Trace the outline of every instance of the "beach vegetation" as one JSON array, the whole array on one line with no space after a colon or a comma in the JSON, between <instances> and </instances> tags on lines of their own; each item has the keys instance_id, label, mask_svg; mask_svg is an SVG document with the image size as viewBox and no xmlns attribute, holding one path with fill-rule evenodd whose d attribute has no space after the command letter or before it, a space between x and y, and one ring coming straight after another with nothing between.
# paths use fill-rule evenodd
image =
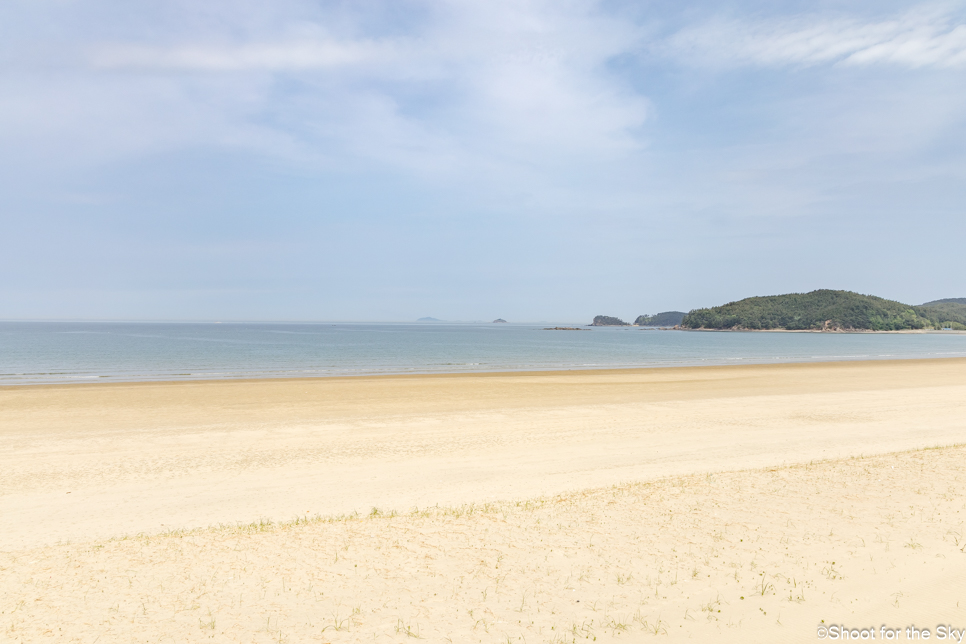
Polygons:
<instances>
[{"instance_id":1,"label":"beach vegetation","mask_svg":"<svg viewBox=\"0 0 966 644\"><path fill-rule=\"evenodd\" d=\"M651 623L646 620L642 624L643 629L654 635L668 635L667 624L662 619L658 618L655 622Z\"/></svg>"},{"instance_id":2,"label":"beach vegetation","mask_svg":"<svg viewBox=\"0 0 966 644\"><path fill-rule=\"evenodd\" d=\"M761 579L758 585L758 589L761 596L766 595L770 590L774 595L774 585L768 582L765 574L761 572Z\"/></svg>"},{"instance_id":3,"label":"beach vegetation","mask_svg":"<svg viewBox=\"0 0 966 644\"><path fill-rule=\"evenodd\" d=\"M398 618L395 630L396 634L403 634L411 638L422 639L422 638L419 632L419 626L417 623L414 630L411 624L405 622L400 618Z\"/></svg>"},{"instance_id":4,"label":"beach vegetation","mask_svg":"<svg viewBox=\"0 0 966 644\"><path fill-rule=\"evenodd\" d=\"M216 627L216 621L209 607L207 615L208 619L206 620L199 618L199 627L203 630L214 630Z\"/></svg>"},{"instance_id":5,"label":"beach vegetation","mask_svg":"<svg viewBox=\"0 0 966 644\"><path fill-rule=\"evenodd\" d=\"M339 612L335 611L331 619L332 623L322 628L322 633L329 629L332 629L336 631L348 631L350 619L349 617L341 617Z\"/></svg>"}]
</instances>

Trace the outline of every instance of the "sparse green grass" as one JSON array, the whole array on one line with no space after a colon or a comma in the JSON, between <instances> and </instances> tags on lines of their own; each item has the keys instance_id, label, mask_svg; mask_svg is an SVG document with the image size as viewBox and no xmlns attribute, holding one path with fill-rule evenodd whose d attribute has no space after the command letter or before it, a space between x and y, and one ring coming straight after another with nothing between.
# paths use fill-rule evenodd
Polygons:
<instances>
[{"instance_id":1,"label":"sparse green grass","mask_svg":"<svg viewBox=\"0 0 966 644\"><path fill-rule=\"evenodd\" d=\"M412 624L404 622L401 618L398 618L395 630L395 634L403 634L408 637L421 639L419 632L419 625L415 624L415 630L412 626Z\"/></svg>"},{"instance_id":2,"label":"sparse green grass","mask_svg":"<svg viewBox=\"0 0 966 644\"><path fill-rule=\"evenodd\" d=\"M783 508L757 521L756 494L768 499L783 493L765 477L752 478L751 498L722 498L748 481L731 473L698 477L628 485L528 501L425 508L399 514L379 509L337 516L299 516L289 522L260 521L71 546L70 556L100 565L119 556L139 557L142 551L165 557L205 555L184 572L191 585L172 591L167 576L159 593L178 593L174 611L181 613L193 633L229 632L239 617L217 593L235 587L237 605L260 606L289 602L314 607L314 636L371 637L373 633L443 641L446 633L459 642L459 633L491 641L527 635L530 641L591 641L625 633L661 635L730 627L744 619L786 620L841 589L839 568L849 576L862 574L857 560L866 561L907 538L905 559L921 558L914 550L955 552L966 546L959 523L929 524L930 506L909 487L901 504L886 506L859 532L842 529L865 518L818 483L831 473L814 464L783 469L781 476L803 475L810 511L821 512L821 521L792 523L786 515L803 516L801 507ZM94 588L114 587L122 596L130 587L137 602L120 600L109 592L99 606L102 618L153 620L168 610L145 594L139 566L130 566ZM304 641L305 633L291 627L293 620L273 608L269 618L262 611L255 626L266 640ZM37 605L18 597L3 608L15 618ZM433 620L453 608L454 631L441 634ZM958 490L942 486L942 503L966 506ZM857 469L873 461L853 458L838 474L867 476ZM884 526L885 507L891 507L895 529ZM904 469L919 472L918 460L906 457ZM44 589L45 578L37 577L30 588ZM641 534L640 525L654 525L654 533ZM72 569L76 562L69 559L57 564ZM717 508L732 515L717 520ZM383 593L375 603L365 593ZM545 628L537 639L528 636ZM806 542L812 551L798 550ZM674 495L674 486L687 491Z\"/></svg>"},{"instance_id":3,"label":"sparse green grass","mask_svg":"<svg viewBox=\"0 0 966 644\"><path fill-rule=\"evenodd\" d=\"M212 613L210 609L208 609L207 613L208 621L199 618L199 627L203 630L215 630L216 626L216 620Z\"/></svg>"},{"instance_id":4,"label":"sparse green grass","mask_svg":"<svg viewBox=\"0 0 966 644\"><path fill-rule=\"evenodd\" d=\"M341 618L340 614L337 610L330 619L331 623L324 626L321 630L324 632L329 629L336 631L349 631L351 622L349 617Z\"/></svg>"},{"instance_id":5,"label":"sparse green grass","mask_svg":"<svg viewBox=\"0 0 966 644\"><path fill-rule=\"evenodd\" d=\"M767 577L763 571L760 575L761 578L758 585L757 589L761 596L765 596L766 593L770 592L774 593L775 589L774 585L767 581Z\"/></svg>"}]
</instances>

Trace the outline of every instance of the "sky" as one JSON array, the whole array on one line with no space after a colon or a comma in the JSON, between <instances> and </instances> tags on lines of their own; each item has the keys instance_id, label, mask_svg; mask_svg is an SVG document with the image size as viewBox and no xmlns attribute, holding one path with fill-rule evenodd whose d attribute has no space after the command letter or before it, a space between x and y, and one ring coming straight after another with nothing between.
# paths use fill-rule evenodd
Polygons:
<instances>
[{"instance_id":1,"label":"sky","mask_svg":"<svg viewBox=\"0 0 966 644\"><path fill-rule=\"evenodd\" d=\"M588 321L597 313L622 317L720 304L745 297L834 287L913 303L966 295L966 3L828 2L408 1L188 0L7 0L0 5L0 319L327 320L405 321L427 316L448 320Z\"/></svg>"}]
</instances>

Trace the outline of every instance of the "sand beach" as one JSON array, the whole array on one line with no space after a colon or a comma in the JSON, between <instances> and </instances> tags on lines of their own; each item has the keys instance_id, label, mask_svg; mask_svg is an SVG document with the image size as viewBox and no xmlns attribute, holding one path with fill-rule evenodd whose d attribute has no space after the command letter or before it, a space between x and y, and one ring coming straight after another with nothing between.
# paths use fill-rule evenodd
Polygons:
<instances>
[{"instance_id":1,"label":"sand beach","mask_svg":"<svg viewBox=\"0 0 966 644\"><path fill-rule=\"evenodd\" d=\"M500 642L649 641L655 637L709 641L814 641L825 627L892 628L966 629L966 471L966 359L948 359L660 369L237 381L0 387L0 633L8 641L275 641L403 641Z\"/></svg>"}]
</instances>

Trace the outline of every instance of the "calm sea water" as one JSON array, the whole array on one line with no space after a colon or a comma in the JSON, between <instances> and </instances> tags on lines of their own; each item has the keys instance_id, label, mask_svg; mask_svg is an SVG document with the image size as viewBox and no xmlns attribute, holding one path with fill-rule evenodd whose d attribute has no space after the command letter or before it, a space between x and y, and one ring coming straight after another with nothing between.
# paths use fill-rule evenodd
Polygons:
<instances>
[{"instance_id":1,"label":"calm sea water","mask_svg":"<svg viewBox=\"0 0 966 644\"><path fill-rule=\"evenodd\" d=\"M952 357L966 356L966 335L950 333L918 334L841 334L693 332L648 330L636 328L595 328L584 331L547 331L541 326L506 324L408 324L246 323L228 324L150 323L0 322L0 385L118 381L310 377L376 374L650 367L820 361Z\"/></svg>"}]
</instances>

